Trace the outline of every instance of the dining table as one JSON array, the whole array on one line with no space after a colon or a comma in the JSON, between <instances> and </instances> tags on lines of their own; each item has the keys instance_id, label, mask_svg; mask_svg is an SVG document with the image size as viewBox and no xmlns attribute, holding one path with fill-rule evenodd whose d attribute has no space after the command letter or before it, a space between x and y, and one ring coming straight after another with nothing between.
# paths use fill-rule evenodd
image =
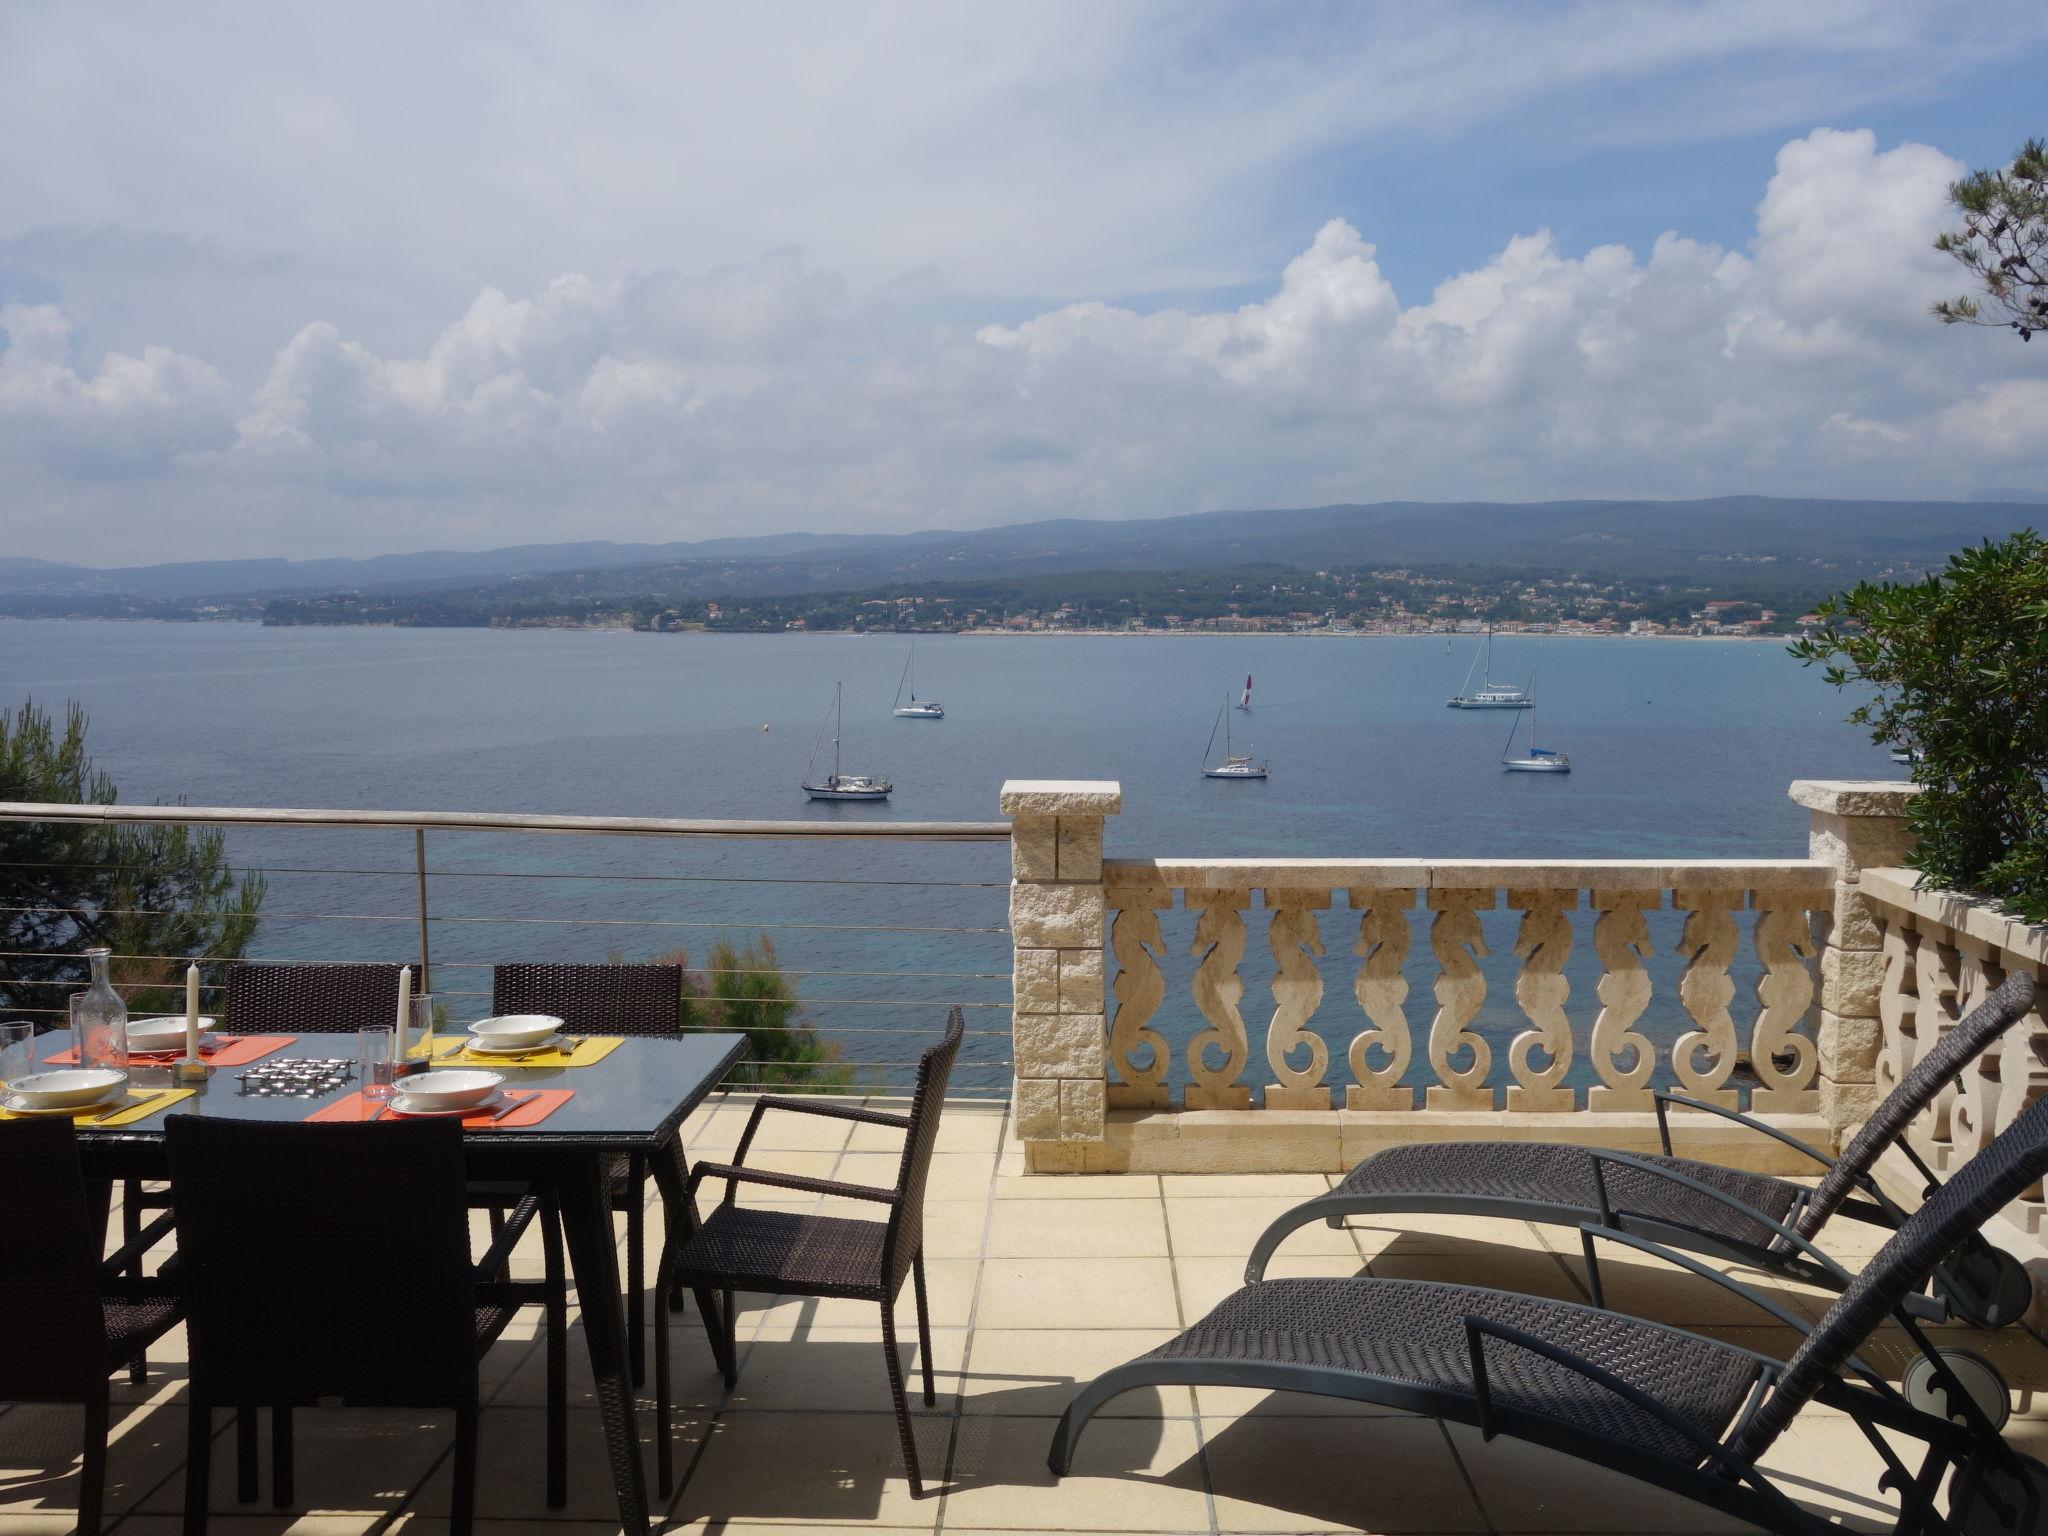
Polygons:
<instances>
[{"instance_id":1,"label":"dining table","mask_svg":"<svg viewBox=\"0 0 2048 1536\"><path fill-rule=\"evenodd\" d=\"M640 1156L653 1174L670 1220L692 1232L697 1218L690 1197L682 1125L741 1058L747 1045L742 1033L705 1033L621 1039L588 1064L523 1067L508 1059L506 1088L572 1090L539 1123L521 1124L517 1115L464 1129L465 1167L471 1181L526 1183L555 1190L623 1523L628 1536L645 1536L649 1525L647 1490L630 1383L630 1354L606 1170L622 1156ZM168 1178L164 1123L175 1114L278 1122L356 1113L349 1106L361 1085L353 1076L311 1096L253 1091L242 1067L218 1067L202 1083L172 1082L168 1067L136 1067L130 1076L138 1098L159 1087L196 1089L154 1113L113 1125L79 1124L78 1141L86 1178L103 1193L116 1182ZM353 1037L305 1033L279 1045L265 1063L349 1055ZM699 1290L693 1297L710 1322L720 1317L721 1297Z\"/></svg>"}]
</instances>

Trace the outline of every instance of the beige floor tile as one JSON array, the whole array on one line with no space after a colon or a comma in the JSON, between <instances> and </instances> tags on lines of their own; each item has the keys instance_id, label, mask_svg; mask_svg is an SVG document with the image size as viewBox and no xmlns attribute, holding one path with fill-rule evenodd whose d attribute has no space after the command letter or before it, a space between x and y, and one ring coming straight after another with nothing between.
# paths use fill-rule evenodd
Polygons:
<instances>
[{"instance_id":1,"label":"beige floor tile","mask_svg":"<svg viewBox=\"0 0 2048 1536\"><path fill-rule=\"evenodd\" d=\"M1077 1390L1102 1372L1129 1361L1174 1336L1171 1329L998 1329L976 1328L971 1355L963 1380L963 1411L971 1415L1060 1415ZM1185 1417L1194 1411L1187 1388L1145 1388L1114 1399L1101 1411L1105 1416L1142 1418Z\"/></svg>"},{"instance_id":2,"label":"beige floor tile","mask_svg":"<svg viewBox=\"0 0 2048 1536\"><path fill-rule=\"evenodd\" d=\"M976 1326L999 1328L1146 1328L1177 1327L1171 1262L1163 1257L1124 1257L1076 1261L1064 1259L991 1258L984 1265Z\"/></svg>"},{"instance_id":3,"label":"beige floor tile","mask_svg":"<svg viewBox=\"0 0 2048 1536\"><path fill-rule=\"evenodd\" d=\"M20 1522L58 1521L65 1530L76 1521L84 1411L68 1405L16 1404L0 1415L0 1529L26 1529ZM160 1390L150 1403L112 1408L107 1468L103 1488L103 1506L110 1518L145 1501L161 1484L170 1483L174 1500L182 1497L182 1479L176 1474L183 1459L187 1418L181 1401Z\"/></svg>"},{"instance_id":4,"label":"beige floor tile","mask_svg":"<svg viewBox=\"0 0 2048 1536\"><path fill-rule=\"evenodd\" d=\"M1158 1200L1160 1192L1160 1180L1158 1175L1048 1175L999 1172L995 1185L997 1201L1040 1199L1141 1199Z\"/></svg>"},{"instance_id":5,"label":"beige floor tile","mask_svg":"<svg viewBox=\"0 0 2048 1536\"><path fill-rule=\"evenodd\" d=\"M877 1323L878 1307L873 1301L799 1297L776 1297L744 1292L739 1297L742 1330L750 1314L764 1314L773 1321L763 1326L785 1330L799 1326L824 1327L862 1327ZM971 1322L979 1261L966 1259L926 1259L930 1320L933 1327L965 1327ZM907 1331L915 1327L915 1308L910 1282L906 1281L894 1307L899 1331Z\"/></svg>"},{"instance_id":6,"label":"beige floor tile","mask_svg":"<svg viewBox=\"0 0 2048 1536\"><path fill-rule=\"evenodd\" d=\"M984 1152L934 1152L928 1172L926 1190L928 1200L987 1199L994 1171L990 1157ZM834 1177L850 1182L887 1188L894 1185L900 1169L900 1156L892 1153L868 1152L847 1152Z\"/></svg>"},{"instance_id":7,"label":"beige floor tile","mask_svg":"<svg viewBox=\"0 0 2048 1536\"><path fill-rule=\"evenodd\" d=\"M785 1332L771 1325L746 1346L740 1362L739 1380L727 1401L728 1410L880 1412L891 1406L879 1325L862 1328L807 1328ZM959 1389L959 1374L967 1336L966 1329L933 1328L934 1383L939 1405L948 1408ZM912 1406L922 1408L922 1376L915 1323L898 1334L897 1348Z\"/></svg>"},{"instance_id":8,"label":"beige floor tile","mask_svg":"<svg viewBox=\"0 0 2048 1536\"><path fill-rule=\"evenodd\" d=\"M1166 1256L1168 1252L1166 1222L1158 1202L1135 1204L1122 1201L1044 1199L997 1201L989 1227L988 1252L992 1257L1092 1258Z\"/></svg>"},{"instance_id":9,"label":"beige floor tile","mask_svg":"<svg viewBox=\"0 0 2048 1536\"><path fill-rule=\"evenodd\" d=\"M1436 1421L1406 1416L1360 1419L1310 1419L1258 1413L1225 1421L1202 1420L1218 1530L1249 1532L1361 1529L1375 1533L1484 1531L1487 1527Z\"/></svg>"},{"instance_id":10,"label":"beige floor tile","mask_svg":"<svg viewBox=\"0 0 2048 1536\"><path fill-rule=\"evenodd\" d=\"M1883 1469L1882 1461L1862 1433L1847 1417L1802 1414L1761 1462L1783 1490L1803 1506L1853 1529L1891 1529L1899 1516L1892 1496L1878 1492L1877 1480ZM1899 1446L1908 1452L1910 1466L1918 1462L1906 1441Z\"/></svg>"},{"instance_id":11,"label":"beige floor tile","mask_svg":"<svg viewBox=\"0 0 2048 1536\"><path fill-rule=\"evenodd\" d=\"M913 1500L903 1468L895 1421L889 1412L867 1414L750 1412L723 1417L710 1428L702 1457L675 1500L667 1529L723 1531L742 1524L825 1526L878 1525L930 1531L936 1524L940 1502L936 1496ZM941 1475L951 1422L946 1417L919 1415L917 1447L933 1484Z\"/></svg>"},{"instance_id":12,"label":"beige floor tile","mask_svg":"<svg viewBox=\"0 0 2048 1536\"><path fill-rule=\"evenodd\" d=\"M397 1510L452 1444L452 1411L320 1409L299 1409L294 1415L295 1511L316 1515L381 1514ZM267 1411L259 1415L260 1503L253 1507L237 1503L234 1440L230 1414L214 1415L221 1432L214 1441L208 1508L221 1515L266 1513L271 1496L270 1423ZM177 1513L184 1495L182 1476L149 1493L140 1507L147 1513ZM492 1428L487 1416L483 1435L488 1439Z\"/></svg>"},{"instance_id":13,"label":"beige floor tile","mask_svg":"<svg viewBox=\"0 0 2048 1536\"><path fill-rule=\"evenodd\" d=\"M1618 1533L1747 1531L1752 1528L1711 1508L1612 1471L1502 1435L1485 1443L1475 1429L1455 1424L1446 1427L1485 1512L1497 1530L1509 1536L1531 1533Z\"/></svg>"},{"instance_id":14,"label":"beige floor tile","mask_svg":"<svg viewBox=\"0 0 2048 1536\"><path fill-rule=\"evenodd\" d=\"M1245 1283L1242 1258L1190 1257L1174 1260L1177 1291L1185 1323L1192 1325ZM1343 1278L1363 1275L1363 1263L1354 1255L1349 1259L1303 1255L1296 1256L1283 1253L1274 1257L1265 1272L1266 1278Z\"/></svg>"},{"instance_id":15,"label":"beige floor tile","mask_svg":"<svg viewBox=\"0 0 2048 1536\"><path fill-rule=\"evenodd\" d=\"M503 1520L601 1520L617 1517L617 1495L611 1481L601 1418L595 1411L575 1410L568 1418L569 1500L564 1510L548 1510L545 1501L545 1413L538 1409L496 1408L484 1413L479 1444L477 1505L478 1517ZM451 1465L445 1459L421 1488L412 1507L425 1516L444 1517L449 1508ZM677 1468L688 1465L703 1425L679 1414L675 1428ZM639 1422L642 1447L651 1482L655 1451L653 1416L644 1414Z\"/></svg>"},{"instance_id":16,"label":"beige floor tile","mask_svg":"<svg viewBox=\"0 0 2048 1536\"><path fill-rule=\"evenodd\" d=\"M1174 1255L1247 1258L1268 1225L1301 1203L1288 1197L1270 1198L1231 1196L1197 1198L1169 1194L1165 1202ZM1319 1220L1291 1233L1280 1251L1289 1255L1325 1255L1357 1259L1361 1250L1348 1231L1333 1230Z\"/></svg>"},{"instance_id":17,"label":"beige floor tile","mask_svg":"<svg viewBox=\"0 0 2048 1536\"><path fill-rule=\"evenodd\" d=\"M1254 1174L1168 1174L1159 1176L1163 1192L1168 1197L1225 1198L1234 1197L1282 1200L1295 1203L1326 1193L1330 1186L1330 1176L1317 1173L1258 1173Z\"/></svg>"},{"instance_id":18,"label":"beige floor tile","mask_svg":"<svg viewBox=\"0 0 2048 1536\"><path fill-rule=\"evenodd\" d=\"M1055 1480L1046 1464L1053 1423L1045 1418L969 1417L960 1422L945 1510L946 1528L1054 1531L1197 1531L1209 1528L1195 1430L1191 1420L1100 1419L1092 1423L1079 1445L1072 1474Z\"/></svg>"},{"instance_id":19,"label":"beige floor tile","mask_svg":"<svg viewBox=\"0 0 2048 1536\"><path fill-rule=\"evenodd\" d=\"M852 1131L852 1122L836 1118L773 1108L763 1113L751 1147L756 1150L838 1151L845 1147ZM751 1110L750 1105L737 1121L742 1133ZM714 1129L723 1130L723 1121Z\"/></svg>"},{"instance_id":20,"label":"beige floor tile","mask_svg":"<svg viewBox=\"0 0 2048 1536\"><path fill-rule=\"evenodd\" d=\"M1001 1143L1004 1125L1003 1115L975 1107L962 1107L949 1102L942 1112L934 1146L937 1152L972 1153L992 1157ZM905 1133L895 1127L855 1124L847 1149L860 1152L900 1153ZM908 1101L874 1105L888 1113L907 1113Z\"/></svg>"}]
</instances>

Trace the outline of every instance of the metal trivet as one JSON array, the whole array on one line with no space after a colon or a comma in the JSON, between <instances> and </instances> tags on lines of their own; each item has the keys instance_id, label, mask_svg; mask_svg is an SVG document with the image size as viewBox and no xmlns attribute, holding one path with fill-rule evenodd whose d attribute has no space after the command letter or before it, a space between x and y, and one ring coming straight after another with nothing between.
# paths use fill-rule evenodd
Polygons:
<instances>
[{"instance_id":1,"label":"metal trivet","mask_svg":"<svg viewBox=\"0 0 2048 1536\"><path fill-rule=\"evenodd\" d=\"M260 1096L316 1097L352 1080L355 1075L355 1062L348 1058L299 1058L259 1064L237 1074L240 1094Z\"/></svg>"}]
</instances>

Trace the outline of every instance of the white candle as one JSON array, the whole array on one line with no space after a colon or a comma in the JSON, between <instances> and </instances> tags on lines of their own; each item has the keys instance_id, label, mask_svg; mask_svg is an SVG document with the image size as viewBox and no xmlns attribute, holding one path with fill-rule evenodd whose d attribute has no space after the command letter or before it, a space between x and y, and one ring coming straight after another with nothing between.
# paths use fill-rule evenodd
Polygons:
<instances>
[{"instance_id":1,"label":"white candle","mask_svg":"<svg viewBox=\"0 0 2048 1536\"><path fill-rule=\"evenodd\" d=\"M187 967L186 983L185 1060L197 1062L200 1058L200 1036L199 1017L200 995L200 967L195 963Z\"/></svg>"},{"instance_id":2,"label":"white candle","mask_svg":"<svg viewBox=\"0 0 2048 1536\"><path fill-rule=\"evenodd\" d=\"M412 972L409 965L401 969L399 980L399 992L394 1034L394 1062L401 1063L405 1060L408 1048L408 1029L412 991Z\"/></svg>"}]
</instances>

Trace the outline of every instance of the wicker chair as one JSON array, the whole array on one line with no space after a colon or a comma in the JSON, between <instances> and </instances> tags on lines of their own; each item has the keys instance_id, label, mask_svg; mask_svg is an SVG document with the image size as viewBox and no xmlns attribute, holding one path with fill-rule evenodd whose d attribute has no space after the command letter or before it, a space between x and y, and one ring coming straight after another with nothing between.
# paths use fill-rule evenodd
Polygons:
<instances>
[{"instance_id":1,"label":"wicker chair","mask_svg":"<svg viewBox=\"0 0 2048 1536\"><path fill-rule=\"evenodd\" d=\"M683 975L681 966L657 964L521 964L496 965L493 972L493 1014L545 1014L561 1018L570 1033L667 1037L678 1035ZM613 1210L627 1214L627 1293L632 1378L636 1385L645 1380L645 1293L640 1280L644 1272L646 1158L638 1154L617 1159L606 1172Z\"/></svg>"},{"instance_id":2,"label":"wicker chair","mask_svg":"<svg viewBox=\"0 0 2048 1536\"><path fill-rule=\"evenodd\" d=\"M546 1282L499 1282L512 1246L539 1214L539 1199L525 1201L480 1263L471 1264L461 1127L447 1120L332 1125L280 1124L172 1116L166 1124L190 1342L189 1431L184 1531L202 1536L206 1525L214 1408L229 1406L240 1413L238 1496L255 1498L255 1408L271 1408L274 1505L293 1503L292 1412L301 1406L452 1408L456 1414L451 1534L465 1536L473 1526L479 1408L478 1361L525 1303L544 1302L547 1315L547 1500L552 1508L566 1503L564 1308L561 1247L545 1244Z\"/></svg>"},{"instance_id":3,"label":"wicker chair","mask_svg":"<svg viewBox=\"0 0 2048 1536\"><path fill-rule=\"evenodd\" d=\"M82 1404L84 1411L84 1450L77 1529L81 1536L96 1536L101 1524L109 1418L108 1378L176 1324L181 1314L174 1286L168 1280L132 1281L121 1278L131 1259L126 1250L102 1262L96 1221L88 1204L71 1120L55 1117L0 1123L0 1232L0 1293L18 1324L0 1358L0 1401Z\"/></svg>"},{"instance_id":4,"label":"wicker chair","mask_svg":"<svg viewBox=\"0 0 2048 1536\"><path fill-rule=\"evenodd\" d=\"M363 1026L390 1025L396 1017L400 967L381 963L292 964L244 962L228 969L220 1029L229 1033L352 1034Z\"/></svg>"},{"instance_id":5,"label":"wicker chair","mask_svg":"<svg viewBox=\"0 0 2048 1536\"><path fill-rule=\"evenodd\" d=\"M708 1315L705 1320L714 1355L730 1388L737 1380L735 1291L872 1300L880 1305L885 1363L912 1495L921 1498L923 1489L895 1334L894 1305L906 1279L914 1280L925 1404L935 1401L922 1239L923 1197L946 1087L963 1034L963 1011L954 1007L941 1040L922 1053L910 1112L904 1116L819 1098L764 1097L757 1102L731 1164L699 1164L690 1180L691 1195L705 1177L725 1179L725 1195L698 1231L678 1246L672 1236L663 1254L657 1287L683 1283L723 1292L722 1326ZM744 1167L745 1158L763 1116L771 1109L901 1128L907 1133L896 1184L886 1189ZM885 1220L871 1220L745 1208L735 1202L740 1183L874 1202L888 1209ZM665 1497L673 1483L666 1309L657 1311L656 1382L660 1491Z\"/></svg>"}]
</instances>

